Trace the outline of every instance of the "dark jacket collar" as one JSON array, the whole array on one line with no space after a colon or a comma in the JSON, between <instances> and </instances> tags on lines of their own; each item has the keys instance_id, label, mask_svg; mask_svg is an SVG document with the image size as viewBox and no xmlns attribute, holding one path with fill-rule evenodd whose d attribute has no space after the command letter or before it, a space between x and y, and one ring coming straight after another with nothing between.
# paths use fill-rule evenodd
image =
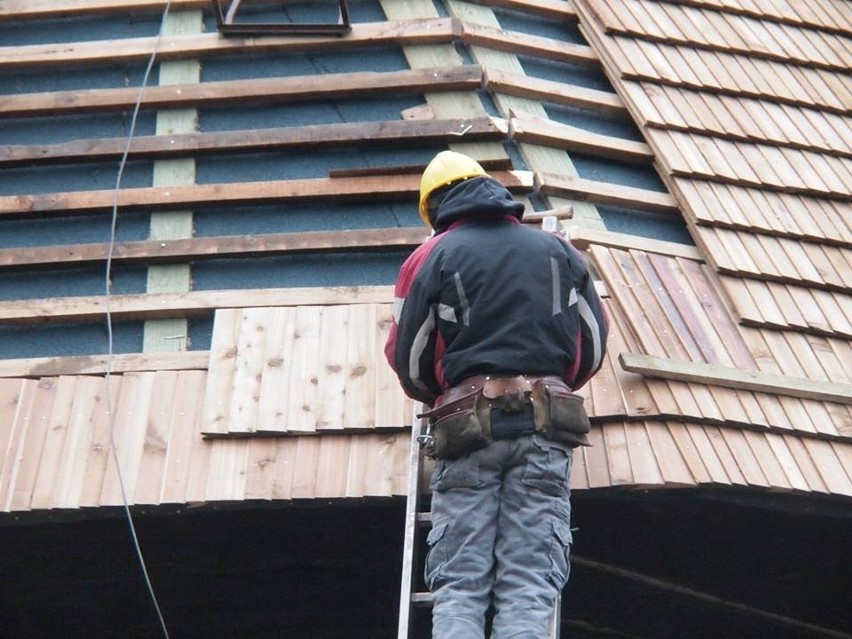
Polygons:
<instances>
[{"instance_id":1,"label":"dark jacket collar","mask_svg":"<svg viewBox=\"0 0 852 639\"><path fill-rule=\"evenodd\" d=\"M514 200L510 192L497 181L489 177L476 177L461 182L447 190L443 195L435 214L434 224L436 233L441 233L457 221L503 217L510 214L519 220L523 217L524 205Z\"/></svg>"}]
</instances>

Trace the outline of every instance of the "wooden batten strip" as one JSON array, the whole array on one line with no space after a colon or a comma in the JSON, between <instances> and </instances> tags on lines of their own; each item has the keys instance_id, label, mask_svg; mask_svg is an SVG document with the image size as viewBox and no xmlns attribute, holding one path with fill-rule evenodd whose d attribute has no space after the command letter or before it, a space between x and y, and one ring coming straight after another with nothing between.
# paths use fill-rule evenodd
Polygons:
<instances>
[{"instance_id":1,"label":"wooden batten strip","mask_svg":"<svg viewBox=\"0 0 852 639\"><path fill-rule=\"evenodd\" d=\"M546 59L583 66L600 67L600 59L591 47L518 32L514 32L488 26L463 22L462 27L462 39L464 43L474 46L479 46L505 52L526 55L541 59Z\"/></svg>"},{"instance_id":2,"label":"wooden batten strip","mask_svg":"<svg viewBox=\"0 0 852 639\"><path fill-rule=\"evenodd\" d=\"M199 237L173 240L150 240L115 244L110 251L109 244L69 245L58 247L21 248L0 250L0 267L14 267L63 264L67 266L106 261L111 252L111 262L156 264L188 259L192 260L225 258L235 256L246 257L277 254L293 254L343 251L380 252L412 248L423 242L423 231L417 227L394 229L373 229L335 232L317 231L256 236Z\"/></svg>"},{"instance_id":3,"label":"wooden batten strip","mask_svg":"<svg viewBox=\"0 0 852 639\"><path fill-rule=\"evenodd\" d=\"M655 158L650 147L645 143L600 134L569 125L555 122L543 118L527 115L517 116L513 113L510 122L510 137L515 140L600 157L631 163L648 164Z\"/></svg>"},{"instance_id":4,"label":"wooden batten strip","mask_svg":"<svg viewBox=\"0 0 852 639\"><path fill-rule=\"evenodd\" d=\"M361 303L383 303L393 300L393 286L372 286L320 287L194 291L175 293L148 293L110 296L110 312L113 317L128 320L174 317L203 317L211 315L216 309L267 306L327 305ZM51 321L69 322L98 320L104 318L106 299L102 296L55 298L4 302L0 307L0 324L39 324ZM21 361L42 363L53 358ZM121 366L121 354L114 359L115 366ZM83 357L80 362L88 362L91 358Z\"/></svg>"},{"instance_id":5,"label":"wooden batten strip","mask_svg":"<svg viewBox=\"0 0 852 639\"><path fill-rule=\"evenodd\" d=\"M330 146L354 145L361 147L400 144L414 139L419 144L456 142L461 138L472 141L503 140L508 134L508 122L499 118L480 117L469 119L415 120L341 123L240 131L141 136L134 137L128 155L128 159L192 157L214 154L314 149ZM11 145L0 148L0 166L12 166L81 161L89 162L122 158L128 140L122 138L80 140L50 145Z\"/></svg>"},{"instance_id":6,"label":"wooden batten strip","mask_svg":"<svg viewBox=\"0 0 852 639\"><path fill-rule=\"evenodd\" d=\"M164 35L157 46L157 59L169 60L241 53L257 54L271 52L296 52L358 49L367 46L383 47L395 44L408 45L421 45L451 42L460 36L461 28L458 22L449 18L430 18L353 24L351 32L344 38L337 36L305 36L221 37L218 33L175 35ZM112 40L45 44L5 47L0 47L0 69L40 68L79 65L109 65L148 59L158 40L155 36ZM0 21L3 16L6 2L0 4ZM204 10L211 6L210 0L203 0Z\"/></svg>"},{"instance_id":7,"label":"wooden batten strip","mask_svg":"<svg viewBox=\"0 0 852 639\"><path fill-rule=\"evenodd\" d=\"M564 0L467 0L473 3L491 7L511 10L561 21L576 22L578 18L571 2Z\"/></svg>"},{"instance_id":8,"label":"wooden batten strip","mask_svg":"<svg viewBox=\"0 0 852 639\"><path fill-rule=\"evenodd\" d=\"M380 169L372 176L345 177L161 187L126 188L118 191L117 206L121 209L146 210L150 209L169 210L241 204L268 204L285 202L289 200L308 201L343 201L348 203L367 200L373 202L382 197L390 199L414 198L419 192L419 173L401 174L382 174ZM114 189L0 197L0 216L20 216L33 217L37 214L67 214L111 211L116 195ZM533 173L521 171L494 171L489 174L515 193L527 193L533 191Z\"/></svg>"},{"instance_id":9,"label":"wooden batten strip","mask_svg":"<svg viewBox=\"0 0 852 639\"><path fill-rule=\"evenodd\" d=\"M484 69L484 88L489 91L542 102L592 110L599 113L616 117L629 117L624 104L617 94L605 91L578 86L495 69Z\"/></svg>"},{"instance_id":10,"label":"wooden batten strip","mask_svg":"<svg viewBox=\"0 0 852 639\"><path fill-rule=\"evenodd\" d=\"M106 355L51 357L12 359L0 360L0 378L38 378L62 375L102 375L109 371L113 373L170 370L204 370L208 367L209 351L194 351L193 352L137 354L114 354L111 358Z\"/></svg>"},{"instance_id":11,"label":"wooden batten strip","mask_svg":"<svg viewBox=\"0 0 852 639\"><path fill-rule=\"evenodd\" d=\"M0 20L11 19L38 19L55 18L76 15L96 15L106 13L134 11L135 12L162 12L166 4L165 0L42 0L5 0L0 6ZM210 0L172 0L171 9L192 9L209 8Z\"/></svg>"},{"instance_id":12,"label":"wooden batten strip","mask_svg":"<svg viewBox=\"0 0 852 639\"><path fill-rule=\"evenodd\" d=\"M771 374L757 371L746 371L739 369L702 363L685 362L639 354L623 352L618 356L623 369L654 378L670 379L715 385L731 388L846 404L852 404L852 386L847 384Z\"/></svg>"},{"instance_id":13,"label":"wooden batten strip","mask_svg":"<svg viewBox=\"0 0 852 639\"><path fill-rule=\"evenodd\" d=\"M624 208L661 213L679 215L680 211L675 198L668 193L569 176L546 174L536 174L538 191L546 195L555 195L576 200Z\"/></svg>"},{"instance_id":14,"label":"wooden batten strip","mask_svg":"<svg viewBox=\"0 0 852 639\"><path fill-rule=\"evenodd\" d=\"M455 67L379 72L340 73L278 78L210 82L195 84L152 86L147 88L140 106L141 110L216 107L246 108L260 105L356 98L376 98L385 94L401 95L463 90L474 91L480 88L482 81L482 70L476 66L457 66ZM139 89L135 87L114 89L97 89L12 95L0 97L0 117L22 117L51 116L129 110L135 105L139 97Z\"/></svg>"}]
</instances>

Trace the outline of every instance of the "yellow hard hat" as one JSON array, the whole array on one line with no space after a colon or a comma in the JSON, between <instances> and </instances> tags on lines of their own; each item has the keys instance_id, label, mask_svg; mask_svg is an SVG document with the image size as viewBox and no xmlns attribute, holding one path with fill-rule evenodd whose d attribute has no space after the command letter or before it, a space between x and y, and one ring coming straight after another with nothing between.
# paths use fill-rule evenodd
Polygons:
<instances>
[{"instance_id":1,"label":"yellow hard hat","mask_svg":"<svg viewBox=\"0 0 852 639\"><path fill-rule=\"evenodd\" d=\"M419 213L424 222L431 227L428 212L428 198L436 190L461 180L476 176L487 176L486 172L478 162L464 154L448 150L438 153L428 165L421 176L420 187Z\"/></svg>"}]
</instances>

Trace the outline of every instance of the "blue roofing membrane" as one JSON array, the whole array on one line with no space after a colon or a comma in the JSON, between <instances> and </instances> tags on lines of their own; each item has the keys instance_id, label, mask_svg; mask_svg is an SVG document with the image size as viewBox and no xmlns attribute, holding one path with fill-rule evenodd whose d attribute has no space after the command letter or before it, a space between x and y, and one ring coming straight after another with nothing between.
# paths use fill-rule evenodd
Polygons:
<instances>
[{"instance_id":1,"label":"blue roofing membrane","mask_svg":"<svg viewBox=\"0 0 852 639\"><path fill-rule=\"evenodd\" d=\"M194 290L391 284L408 251L387 251L200 260L191 265ZM374 203L292 204L201 209L194 212L194 234L198 237L251 234L422 226L414 200ZM315 148L310 151L237 154L198 157L195 177L199 184L316 178L326 177L329 170L424 164L441 148L431 145L388 148ZM207 132L399 119L403 110L423 104L423 95L382 96L366 99L201 109L198 129ZM259 56L211 56L203 61L201 78L204 82L365 71L387 72L409 68L400 48L390 47L352 52L270 53ZM160 15L148 14L134 17L73 18L35 21L25 29L13 23L0 23L0 41L5 45L69 42L157 35ZM126 137L131 129L129 112L0 120L0 145L59 143L76 139ZM100 322L92 325L0 327L0 358L93 354L105 352L105 328ZM141 86L145 63L135 63L108 68L76 68L0 73L0 93L11 94ZM101 295L107 286L103 265L56 269L3 270L0 274L0 301ZM3 219L0 223L0 248L108 242L111 214L101 213L36 219ZM114 188L118 162L0 169L0 195L35 194ZM604 223L611 230L691 244L681 219L599 206ZM665 191L652 167L623 164L570 154L581 177L660 191ZM643 139L632 122L583 110L545 104L551 119L596 132L633 140ZM613 91L600 69L519 57L527 74L606 91ZM575 26L498 9L497 14L503 28L579 43L584 40ZM146 268L116 262L110 271L112 294L145 292ZM119 211L116 228L118 242L148 239L150 213ZM114 327L114 353L142 351L142 323L118 323ZM138 161L125 166L122 188L152 186L153 162ZM353 23L385 20L378 0L348 0ZM190 336L193 350L209 348L212 318L190 321ZM315 3L300 3L283 19L297 21L329 21ZM153 135L157 114L141 111L134 135ZM525 168L515 147L507 142L506 149L518 168ZM480 93L487 112L499 115L489 95ZM213 16L206 15L206 31L216 30ZM254 22L276 17L244 14ZM441 2L436 2L440 13L447 15ZM534 197L537 210L546 205ZM149 82L156 82L156 68Z\"/></svg>"}]
</instances>

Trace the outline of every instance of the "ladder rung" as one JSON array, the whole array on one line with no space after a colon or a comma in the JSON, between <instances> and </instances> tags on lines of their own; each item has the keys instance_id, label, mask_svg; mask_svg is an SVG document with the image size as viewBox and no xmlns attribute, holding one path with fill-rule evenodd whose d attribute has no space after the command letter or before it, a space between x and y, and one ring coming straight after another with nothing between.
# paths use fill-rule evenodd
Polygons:
<instances>
[{"instance_id":1,"label":"ladder rung","mask_svg":"<svg viewBox=\"0 0 852 639\"><path fill-rule=\"evenodd\" d=\"M420 524L431 524L431 512L426 511L422 512L417 512L417 522Z\"/></svg>"},{"instance_id":2,"label":"ladder rung","mask_svg":"<svg viewBox=\"0 0 852 639\"><path fill-rule=\"evenodd\" d=\"M432 596L430 592L415 592L417 593L412 593L411 602L416 605L420 605L427 606L432 604Z\"/></svg>"}]
</instances>

